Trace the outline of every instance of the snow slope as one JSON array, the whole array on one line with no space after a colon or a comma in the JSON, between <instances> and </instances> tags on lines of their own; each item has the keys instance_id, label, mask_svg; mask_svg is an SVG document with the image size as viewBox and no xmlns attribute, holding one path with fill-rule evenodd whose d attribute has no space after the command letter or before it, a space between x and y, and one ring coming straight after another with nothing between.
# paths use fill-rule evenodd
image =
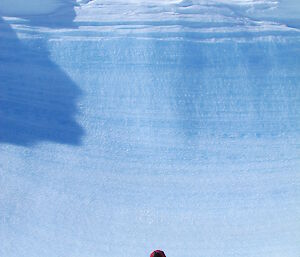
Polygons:
<instances>
[{"instance_id":1,"label":"snow slope","mask_svg":"<svg viewBox=\"0 0 300 257\"><path fill-rule=\"evenodd\" d=\"M300 61L299 5L296 1L248 0L204 0L166 1L150 0L36 1L14 1L2 0L0 6L0 257L60 257L79 256L98 257L106 255L113 257L148 256L153 249L163 248L168 257L190 256L233 257L298 257L300 253Z\"/></svg>"}]
</instances>

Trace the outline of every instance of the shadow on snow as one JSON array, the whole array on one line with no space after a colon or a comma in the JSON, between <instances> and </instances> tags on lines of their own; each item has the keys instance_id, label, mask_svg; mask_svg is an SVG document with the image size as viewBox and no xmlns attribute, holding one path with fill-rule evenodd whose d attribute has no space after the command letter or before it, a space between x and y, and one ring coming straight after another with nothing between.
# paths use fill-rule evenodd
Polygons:
<instances>
[{"instance_id":1,"label":"shadow on snow","mask_svg":"<svg viewBox=\"0 0 300 257\"><path fill-rule=\"evenodd\" d=\"M45 40L40 39L20 41L11 27L0 17L0 124L0 143L6 143L24 146L28 146L33 145L42 141L48 141L72 145L80 145L82 136L84 132L82 128L76 121L76 116L78 112L76 105L76 101L81 94L80 90L72 80L54 63L50 59L49 53L45 44ZM73 7L69 12L69 17L60 24L63 26L72 26L72 21L74 17ZM28 22L37 25L37 19L33 19ZM50 22L50 26L58 27L58 24Z\"/></svg>"}]
</instances>

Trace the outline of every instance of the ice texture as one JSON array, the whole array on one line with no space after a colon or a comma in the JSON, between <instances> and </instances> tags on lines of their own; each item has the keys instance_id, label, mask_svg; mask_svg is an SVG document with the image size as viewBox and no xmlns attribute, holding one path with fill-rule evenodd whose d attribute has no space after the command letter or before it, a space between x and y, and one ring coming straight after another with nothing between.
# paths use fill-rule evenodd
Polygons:
<instances>
[{"instance_id":1,"label":"ice texture","mask_svg":"<svg viewBox=\"0 0 300 257\"><path fill-rule=\"evenodd\" d=\"M163 249L168 257L300 257L300 50L299 3L295 1L251 0L142 0L20 1L1 0L0 5L0 257L146 257L155 249Z\"/></svg>"}]
</instances>

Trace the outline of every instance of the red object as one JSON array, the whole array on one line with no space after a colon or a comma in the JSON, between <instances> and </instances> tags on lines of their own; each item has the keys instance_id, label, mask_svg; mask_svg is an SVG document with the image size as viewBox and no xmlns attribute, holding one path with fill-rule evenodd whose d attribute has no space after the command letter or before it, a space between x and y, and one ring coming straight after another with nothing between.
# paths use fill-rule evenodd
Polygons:
<instances>
[{"instance_id":1,"label":"red object","mask_svg":"<svg viewBox=\"0 0 300 257\"><path fill-rule=\"evenodd\" d=\"M153 251L150 255L150 257L166 257L165 253L161 250L157 250Z\"/></svg>"}]
</instances>

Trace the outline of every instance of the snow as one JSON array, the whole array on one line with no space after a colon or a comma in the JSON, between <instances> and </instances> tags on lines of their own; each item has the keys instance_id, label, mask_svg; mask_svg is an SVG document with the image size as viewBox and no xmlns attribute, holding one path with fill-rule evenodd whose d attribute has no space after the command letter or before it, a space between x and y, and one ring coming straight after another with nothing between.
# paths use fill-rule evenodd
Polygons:
<instances>
[{"instance_id":1,"label":"snow","mask_svg":"<svg viewBox=\"0 0 300 257\"><path fill-rule=\"evenodd\" d=\"M63 3L65 1L61 0L29 0L31 1L25 0L1 0L0 5L0 13L3 15L38 15L50 13L54 11L60 7Z\"/></svg>"},{"instance_id":2,"label":"snow","mask_svg":"<svg viewBox=\"0 0 300 257\"><path fill-rule=\"evenodd\" d=\"M148 256L153 249L163 249L169 257L191 256L237 257L298 257L300 253L300 147L300 57L299 5L297 1L247 0L211 0L161 1L156 0L28 1L15 1L1 0L0 6L0 257L56 257L83 256L96 257L106 255L113 257Z\"/></svg>"}]
</instances>

